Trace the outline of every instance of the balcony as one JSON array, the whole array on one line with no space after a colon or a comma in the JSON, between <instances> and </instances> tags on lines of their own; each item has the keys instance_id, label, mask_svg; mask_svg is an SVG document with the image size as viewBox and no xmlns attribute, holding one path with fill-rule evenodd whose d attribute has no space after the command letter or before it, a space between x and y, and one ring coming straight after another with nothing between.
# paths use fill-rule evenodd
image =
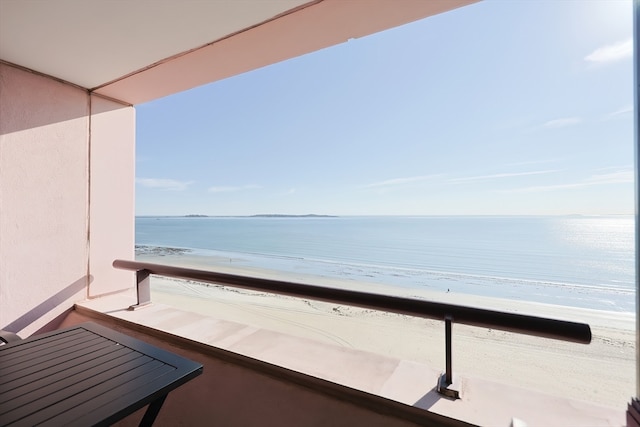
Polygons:
<instances>
[{"instance_id":1,"label":"balcony","mask_svg":"<svg viewBox=\"0 0 640 427\"><path fill-rule=\"evenodd\" d=\"M187 357L205 363L205 373L202 378L171 394L158 425L172 425L177 419L192 419L186 425L199 425L199 419L216 420L222 425L263 425L264 419L273 425L461 425L517 425L519 419L528 426L567 425L588 425L619 426L625 423L625 411L575 399L570 395L561 396L565 388L555 385L553 373L543 379L549 390L523 388L498 377L487 379L487 375L455 371L455 383L462 393L459 400L450 399L436 392L438 378L444 365L444 323L440 337L425 337L426 346L441 349L442 364L426 363L384 355L284 333L186 309L156 302L136 310L128 310L138 300L131 292L80 302L57 326L65 326L91 319L127 332L172 351L182 352ZM457 338L465 344L453 347L459 352L473 351L474 339L464 332L464 326L455 325L454 344ZM580 344L566 343L565 356L569 365ZM217 378L221 364L225 367L225 385ZM487 355L478 355L477 365L485 365ZM294 403L309 393L314 396L311 400ZM262 381L267 381L276 391L263 389ZM282 402L288 402L287 410L280 410ZM229 395L220 396L226 389L233 390ZM218 407L204 402L220 402ZM494 358L500 360L499 347ZM547 367L551 373L558 367ZM253 402L244 410L247 401ZM499 362L513 364L513 360ZM254 402L261 402L253 409Z\"/></svg>"}]
</instances>

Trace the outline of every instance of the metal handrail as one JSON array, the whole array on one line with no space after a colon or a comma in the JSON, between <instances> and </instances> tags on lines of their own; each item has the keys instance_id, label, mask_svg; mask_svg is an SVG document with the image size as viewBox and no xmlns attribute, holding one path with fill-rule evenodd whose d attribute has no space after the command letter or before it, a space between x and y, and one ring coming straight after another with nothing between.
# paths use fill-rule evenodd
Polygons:
<instances>
[{"instance_id":1,"label":"metal handrail","mask_svg":"<svg viewBox=\"0 0 640 427\"><path fill-rule=\"evenodd\" d=\"M521 314L504 312L432 301L386 295L254 277L142 262L123 260L115 260L112 265L116 268L137 271L138 304L133 308L150 303L150 293L148 276L151 274L223 285L259 291L361 307L419 317L446 321L446 371L442 379L445 387L452 384L451 351L451 326L453 322L463 324L578 343L587 344L591 342L592 334L588 324Z\"/></svg>"},{"instance_id":2,"label":"metal handrail","mask_svg":"<svg viewBox=\"0 0 640 427\"><path fill-rule=\"evenodd\" d=\"M418 317L442 320L448 315L457 323L502 330L506 331L586 344L591 342L591 331L588 324L539 317L514 313L508 313L478 308L400 297L349 290L223 273L134 261L117 260L112 264L116 268L137 271L145 270L150 274L154 274L183 279L187 279L285 295L356 306Z\"/></svg>"}]
</instances>

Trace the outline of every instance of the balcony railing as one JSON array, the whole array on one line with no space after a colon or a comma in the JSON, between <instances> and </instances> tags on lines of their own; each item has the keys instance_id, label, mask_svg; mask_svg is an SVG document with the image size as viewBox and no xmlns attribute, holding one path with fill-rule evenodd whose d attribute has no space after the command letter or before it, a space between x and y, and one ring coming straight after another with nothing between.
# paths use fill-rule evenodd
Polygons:
<instances>
[{"instance_id":1,"label":"balcony railing","mask_svg":"<svg viewBox=\"0 0 640 427\"><path fill-rule=\"evenodd\" d=\"M453 385L452 364L452 323L456 323L572 342L586 344L591 342L591 330L588 324L521 314L504 312L437 302L357 291L223 273L149 263L123 260L115 260L112 265L116 268L137 271L137 293L138 303L129 309L134 309L151 303L149 276L153 274L180 279L185 279L246 289L366 308L424 318L442 320L445 324L445 370L438 382L438 392L449 397L458 398L460 393Z\"/></svg>"}]
</instances>

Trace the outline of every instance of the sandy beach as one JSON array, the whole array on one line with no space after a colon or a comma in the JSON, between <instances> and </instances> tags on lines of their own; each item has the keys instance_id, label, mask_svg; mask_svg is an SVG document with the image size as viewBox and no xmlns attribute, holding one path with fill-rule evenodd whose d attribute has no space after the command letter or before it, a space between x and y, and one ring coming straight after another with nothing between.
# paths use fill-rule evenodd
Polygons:
<instances>
[{"instance_id":1,"label":"sandy beach","mask_svg":"<svg viewBox=\"0 0 640 427\"><path fill-rule=\"evenodd\" d=\"M453 368L456 375L476 377L541 391L546 393L623 409L634 393L635 375L635 326L633 313L610 312L423 290L392 288L396 295L540 316L589 323L594 337L588 346L482 328L453 324ZM197 313L336 345L423 363L438 369L444 367L444 323L439 321L245 290L159 277L152 277L152 297L154 301ZM175 253L138 255L136 260L253 276L347 288L387 294L391 288L383 285L314 277L234 266L234 260Z\"/></svg>"}]
</instances>

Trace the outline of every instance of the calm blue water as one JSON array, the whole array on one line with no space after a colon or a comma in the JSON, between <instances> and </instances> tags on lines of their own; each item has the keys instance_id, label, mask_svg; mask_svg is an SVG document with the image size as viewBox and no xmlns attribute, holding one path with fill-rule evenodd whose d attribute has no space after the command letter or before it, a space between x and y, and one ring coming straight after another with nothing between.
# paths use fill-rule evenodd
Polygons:
<instances>
[{"instance_id":1,"label":"calm blue water","mask_svg":"<svg viewBox=\"0 0 640 427\"><path fill-rule=\"evenodd\" d=\"M137 217L136 222L136 244L193 249L197 254L229 257L241 265L329 277L387 284L392 286L456 292L616 311L634 311L634 217L350 217L328 218L194 218Z\"/></svg>"}]
</instances>

